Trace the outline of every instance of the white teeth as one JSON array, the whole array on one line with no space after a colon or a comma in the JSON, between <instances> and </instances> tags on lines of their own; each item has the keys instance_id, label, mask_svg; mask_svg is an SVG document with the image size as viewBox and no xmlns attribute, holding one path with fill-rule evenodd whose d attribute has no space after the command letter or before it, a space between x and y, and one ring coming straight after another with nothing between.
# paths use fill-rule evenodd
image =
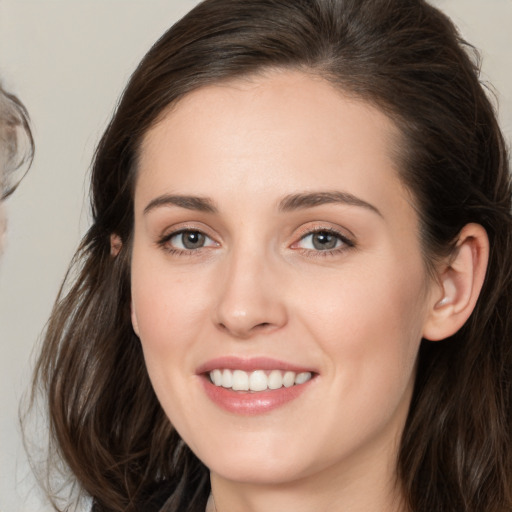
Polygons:
<instances>
[{"instance_id":1,"label":"white teeth","mask_svg":"<svg viewBox=\"0 0 512 512\"><path fill-rule=\"evenodd\" d=\"M299 385L304 383L311 379L311 373L309 372L304 372L297 374L295 378L295 384L297 384Z\"/></svg>"},{"instance_id":2,"label":"white teeth","mask_svg":"<svg viewBox=\"0 0 512 512\"><path fill-rule=\"evenodd\" d=\"M237 370L233 370L233 380L232 389L234 390L245 391L249 390L249 375L245 371Z\"/></svg>"},{"instance_id":3,"label":"white teeth","mask_svg":"<svg viewBox=\"0 0 512 512\"><path fill-rule=\"evenodd\" d=\"M227 369L222 372L222 379L221 386L227 388L231 388L233 384L233 379L232 372ZM218 384L215 383L215 380L214 382L217 386Z\"/></svg>"},{"instance_id":4,"label":"white teeth","mask_svg":"<svg viewBox=\"0 0 512 512\"><path fill-rule=\"evenodd\" d=\"M268 377L268 388L272 390L278 389L282 387L283 385L283 380L282 373L278 370L274 370L272 371L271 371Z\"/></svg>"},{"instance_id":5,"label":"white teeth","mask_svg":"<svg viewBox=\"0 0 512 512\"><path fill-rule=\"evenodd\" d=\"M221 386L222 384L222 374L221 370L217 369L215 369L212 373L212 379L213 383L217 386Z\"/></svg>"},{"instance_id":6,"label":"white teeth","mask_svg":"<svg viewBox=\"0 0 512 512\"><path fill-rule=\"evenodd\" d=\"M288 388L294 385L300 385L305 383L312 378L312 372L302 372L297 374L291 371L283 372L279 370L273 370L269 373L262 370L257 370L249 373L241 370L215 369L209 373L212 382L215 386L233 389L236 391L254 391L252 392L264 391L268 389L273 390L279 389L284 386Z\"/></svg>"},{"instance_id":7,"label":"white teeth","mask_svg":"<svg viewBox=\"0 0 512 512\"><path fill-rule=\"evenodd\" d=\"M252 372L249 378L249 389L252 391L262 391L267 389L268 384L268 380L266 375L264 371L259 370Z\"/></svg>"},{"instance_id":8,"label":"white teeth","mask_svg":"<svg viewBox=\"0 0 512 512\"><path fill-rule=\"evenodd\" d=\"M283 383L284 387L288 387L286 388L293 386L295 382L295 373L290 371L288 371L284 374L283 379Z\"/></svg>"}]
</instances>

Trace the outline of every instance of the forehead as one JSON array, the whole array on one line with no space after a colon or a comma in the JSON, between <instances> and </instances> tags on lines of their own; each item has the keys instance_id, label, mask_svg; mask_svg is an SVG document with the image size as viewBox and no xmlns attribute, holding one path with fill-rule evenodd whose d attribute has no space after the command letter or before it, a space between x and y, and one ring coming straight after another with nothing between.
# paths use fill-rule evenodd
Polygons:
<instances>
[{"instance_id":1,"label":"forehead","mask_svg":"<svg viewBox=\"0 0 512 512\"><path fill-rule=\"evenodd\" d=\"M219 83L201 87L183 96L160 115L157 121L144 136L141 147L142 153L147 152L158 138L154 132L173 134L172 126L182 122L193 127L192 133L198 133L197 129L202 125L207 128L213 124L218 128L223 121L238 125L245 131L251 129L251 121L257 118L259 123L267 121L271 132L276 133L279 126L274 122L278 119L302 122L298 125L293 125L286 127L289 134L292 127L294 132L312 125L313 120L327 127L335 122L337 130L348 110L358 111L350 121L353 125L358 116L363 124L371 120L372 124L391 140L400 138L400 132L394 122L378 108L349 92L335 86L317 74L295 70L285 70L275 69L239 78L226 80ZM331 116L325 116L326 112L330 112Z\"/></svg>"},{"instance_id":2,"label":"forehead","mask_svg":"<svg viewBox=\"0 0 512 512\"><path fill-rule=\"evenodd\" d=\"M184 188L198 195L210 195L214 179L230 176L229 185L232 189L250 182L252 192L275 190L284 194L295 188L302 190L318 188L320 179L322 188L338 188L342 179L344 186L357 193L366 178L385 186L400 187L395 156L400 137L397 127L385 114L368 103L350 96L319 77L296 71L275 71L262 75L201 88L185 96L150 129L143 140L139 161L139 175L136 196L148 189Z\"/></svg>"}]
</instances>

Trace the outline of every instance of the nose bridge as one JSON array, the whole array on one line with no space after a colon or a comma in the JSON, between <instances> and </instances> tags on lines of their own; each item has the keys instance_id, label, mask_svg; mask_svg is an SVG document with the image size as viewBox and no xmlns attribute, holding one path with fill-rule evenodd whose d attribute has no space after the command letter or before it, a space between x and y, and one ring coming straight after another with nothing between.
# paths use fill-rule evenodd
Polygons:
<instances>
[{"instance_id":1,"label":"nose bridge","mask_svg":"<svg viewBox=\"0 0 512 512\"><path fill-rule=\"evenodd\" d=\"M246 338L257 332L276 330L287 322L287 314L284 302L280 292L278 260L272 253L260 244L255 243L247 244L240 243L235 245L230 251L224 263L225 267L219 277L220 281L218 300L216 306L215 321L220 328L239 338Z\"/></svg>"}]
</instances>

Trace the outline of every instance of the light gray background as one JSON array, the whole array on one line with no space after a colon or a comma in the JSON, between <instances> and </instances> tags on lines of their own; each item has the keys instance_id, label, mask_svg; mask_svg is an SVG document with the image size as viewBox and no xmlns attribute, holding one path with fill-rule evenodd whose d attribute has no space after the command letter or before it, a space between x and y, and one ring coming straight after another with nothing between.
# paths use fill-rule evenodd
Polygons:
<instances>
[{"instance_id":1,"label":"light gray background","mask_svg":"<svg viewBox=\"0 0 512 512\"><path fill-rule=\"evenodd\" d=\"M196 0L0 0L0 74L6 87L18 94L31 113L37 147L33 168L15 195L8 201L9 225L8 247L0 266L0 512L32 512L49 510L34 488L21 443L17 417L18 403L27 387L32 349L41 333L69 261L88 224L87 181L89 165L93 151L128 77L149 46L176 20L196 4ZM484 78L492 82L498 93L502 124L509 143L512 136L512 0L435 0L452 17L468 40L482 50Z\"/></svg>"}]
</instances>

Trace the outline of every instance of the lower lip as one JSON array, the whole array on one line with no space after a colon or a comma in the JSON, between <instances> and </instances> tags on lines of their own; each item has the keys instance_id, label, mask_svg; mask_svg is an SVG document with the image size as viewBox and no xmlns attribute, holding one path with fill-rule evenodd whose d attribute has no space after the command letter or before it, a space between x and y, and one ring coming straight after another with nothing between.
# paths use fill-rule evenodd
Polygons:
<instances>
[{"instance_id":1,"label":"lower lip","mask_svg":"<svg viewBox=\"0 0 512 512\"><path fill-rule=\"evenodd\" d=\"M247 416L257 415L267 413L285 405L297 398L308 388L313 379L310 380L303 384L292 386L288 388L284 387L276 390L271 390L259 392L249 392L235 391L215 385L206 377L202 378L204 388L207 395L217 406L231 413Z\"/></svg>"}]
</instances>

